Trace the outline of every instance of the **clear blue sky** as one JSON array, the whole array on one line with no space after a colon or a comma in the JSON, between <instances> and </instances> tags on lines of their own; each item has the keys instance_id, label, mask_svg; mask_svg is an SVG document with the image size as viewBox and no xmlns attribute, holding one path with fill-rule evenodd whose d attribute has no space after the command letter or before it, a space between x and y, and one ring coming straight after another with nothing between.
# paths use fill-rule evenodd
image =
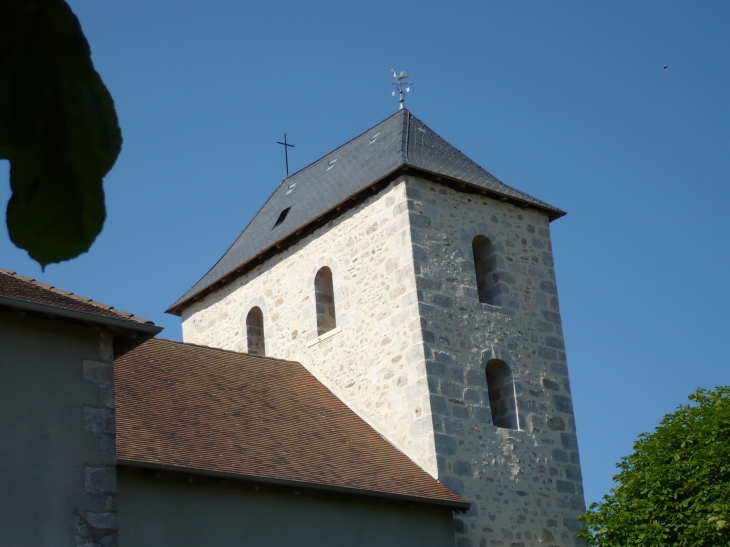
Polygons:
<instances>
[{"instance_id":1,"label":"clear blue sky","mask_svg":"<svg viewBox=\"0 0 730 547\"><path fill-rule=\"evenodd\" d=\"M587 499L594 502L609 490L615 462L630 451L638 433L650 430L696 388L730 384L728 361L730 149L730 4L726 2L522 2L452 1L284 2L133 0L118 1L72 0L92 48L94 61L115 99L125 140L121 156L105 182L109 218L92 251L71 263L50 266L45 273L0 233L0 266L135 313L166 327L163 336L180 339L180 320L162 312L213 265L284 176L283 152L277 144L285 130L295 147L289 158L295 171L390 115L398 106L391 94L389 69L408 70L414 83L407 106L434 130L503 181L569 212L551 226ZM0 203L9 199L7 162L0 162Z\"/></svg>"}]
</instances>

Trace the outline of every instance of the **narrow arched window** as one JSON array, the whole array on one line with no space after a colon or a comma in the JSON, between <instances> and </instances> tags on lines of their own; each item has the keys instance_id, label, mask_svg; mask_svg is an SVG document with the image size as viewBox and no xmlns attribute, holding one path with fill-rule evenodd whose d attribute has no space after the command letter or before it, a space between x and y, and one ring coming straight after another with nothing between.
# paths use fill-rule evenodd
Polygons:
<instances>
[{"instance_id":1,"label":"narrow arched window","mask_svg":"<svg viewBox=\"0 0 730 547\"><path fill-rule=\"evenodd\" d=\"M495 276L497 265L497 257L495 248L490 239L482 235L477 235L472 242L472 247L474 259L475 270L479 301L483 303L495 304L499 304L498 297L501 293L501 289Z\"/></svg>"},{"instance_id":2,"label":"narrow arched window","mask_svg":"<svg viewBox=\"0 0 730 547\"><path fill-rule=\"evenodd\" d=\"M489 398L493 425L503 428L510 429L519 429L514 383L511 371L509 367L505 362L498 359L491 359L486 366L486 372Z\"/></svg>"},{"instance_id":3,"label":"narrow arched window","mask_svg":"<svg viewBox=\"0 0 730 547\"><path fill-rule=\"evenodd\" d=\"M328 332L336 327L336 322L335 307L333 285L333 277L330 268L326 267L322 267L317 273L315 277L315 293L318 335Z\"/></svg>"},{"instance_id":4,"label":"narrow arched window","mask_svg":"<svg viewBox=\"0 0 730 547\"><path fill-rule=\"evenodd\" d=\"M248 349L248 353L263 356L265 356L265 349L264 332L263 315L262 310L258 307L253 307L249 312L246 318L246 325Z\"/></svg>"}]
</instances>

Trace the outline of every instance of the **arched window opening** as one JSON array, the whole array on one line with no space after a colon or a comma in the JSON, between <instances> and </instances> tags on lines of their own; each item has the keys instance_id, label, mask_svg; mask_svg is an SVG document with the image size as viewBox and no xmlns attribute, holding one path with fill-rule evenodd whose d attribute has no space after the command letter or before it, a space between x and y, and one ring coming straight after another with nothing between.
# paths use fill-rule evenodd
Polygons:
<instances>
[{"instance_id":1,"label":"arched window opening","mask_svg":"<svg viewBox=\"0 0 730 547\"><path fill-rule=\"evenodd\" d=\"M499 295L507 288L498 283L499 277L495 275L497 267L497 256L495 247L489 238L482 235L478 235L473 239L472 244L479 301L485 303L499 305Z\"/></svg>"},{"instance_id":2,"label":"arched window opening","mask_svg":"<svg viewBox=\"0 0 730 547\"><path fill-rule=\"evenodd\" d=\"M333 285L333 277L330 268L326 267L322 267L317 273L315 277L315 294L318 334L320 336L336 327L336 322L335 307Z\"/></svg>"},{"instance_id":3,"label":"arched window opening","mask_svg":"<svg viewBox=\"0 0 730 547\"><path fill-rule=\"evenodd\" d=\"M246 318L246 325L248 348L248 353L256 355L265 356L264 326L263 321L263 315L262 310L258 307L253 307L249 312Z\"/></svg>"},{"instance_id":4,"label":"arched window opening","mask_svg":"<svg viewBox=\"0 0 730 547\"><path fill-rule=\"evenodd\" d=\"M486 372L489 398L493 424L498 427L515 430L519 429L518 424L518 419L514 385L512 374L508 365L503 361L496 359L491 359L486 366Z\"/></svg>"}]
</instances>

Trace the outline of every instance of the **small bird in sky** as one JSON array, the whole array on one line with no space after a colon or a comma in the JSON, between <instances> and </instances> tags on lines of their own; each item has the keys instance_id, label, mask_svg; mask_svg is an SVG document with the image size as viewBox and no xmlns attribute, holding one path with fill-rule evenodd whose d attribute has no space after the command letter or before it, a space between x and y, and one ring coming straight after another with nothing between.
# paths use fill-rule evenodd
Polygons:
<instances>
[{"instance_id":1,"label":"small bird in sky","mask_svg":"<svg viewBox=\"0 0 730 547\"><path fill-rule=\"evenodd\" d=\"M668 65L664 65L663 68L664 70L668 70Z\"/></svg>"}]
</instances>

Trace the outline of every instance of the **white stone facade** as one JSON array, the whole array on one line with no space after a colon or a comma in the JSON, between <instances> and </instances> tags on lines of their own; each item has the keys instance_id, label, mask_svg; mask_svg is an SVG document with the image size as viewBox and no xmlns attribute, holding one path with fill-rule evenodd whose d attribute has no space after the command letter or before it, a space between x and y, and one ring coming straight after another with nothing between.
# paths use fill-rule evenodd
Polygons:
<instances>
[{"instance_id":1,"label":"white stone facade","mask_svg":"<svg viewBox=\"0 0 730 547\"><path fill-rule=\"evenodd\" d=\"M338 397L423 468L473 504L468 513L455 515L456 547L551 545L567 546L576 543L577 518L584 510L579 460L553 266L547 214L534 209L523 209L481 195L461 192L414 177L401 177L385 189L218 291L191 305L183 312L183 337L186 342L247 351L245 317L254 305L263 310L266 352L269 356L299 361ZM509 364L514 379L520 430L493 427L484 366L492 358ZM488 236L497 251L497 276L504 287L499 306L479 303L471 242L476 235ZM323 265L332 269L338 327L343 330L318 342L313 278Z\"/></svg>"},{"instance_id":2,"label":"white stone facade","mask_svg":"<svg viewBox=\"0 0 730 547\"><path fill-rule=\"evenodd\" d=\"M258 306L263 311L266 352L268 356L298 361L345 403L430 474L437 476L436 457L416 290L405 182L400 180L280 254L213 294L187 308L183 314L183 340L187 342L240 351L247 351L245 319L251 307ZM330 267L333 274L337 326L341 331L309 347L317 336L314 277L322 266Z\"/></svg>"}]
</instances>

